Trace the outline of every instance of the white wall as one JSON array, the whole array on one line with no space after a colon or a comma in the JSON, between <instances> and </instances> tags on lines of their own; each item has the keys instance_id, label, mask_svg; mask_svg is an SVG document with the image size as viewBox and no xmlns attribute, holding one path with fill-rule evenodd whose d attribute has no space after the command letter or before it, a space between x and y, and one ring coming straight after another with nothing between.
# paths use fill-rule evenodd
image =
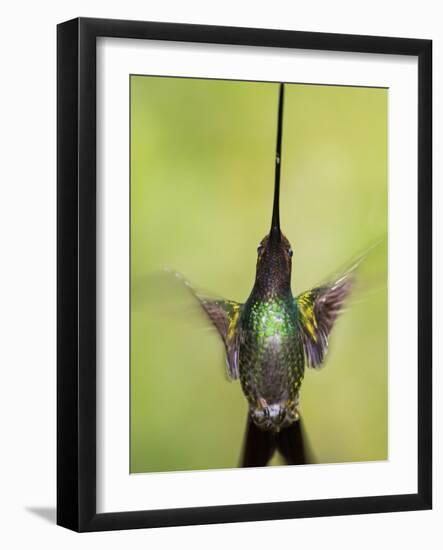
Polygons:
<instances>
[{"instance_id":1,"label":"white wall","mask_svg":"<svg viewBox=\"0 0 443 550\"><path fill-rule=\"evenodd\" d=\"M440 475L435 471L435 511L354 517L330 518L80 535L55 527L53 520L55 501L55 56L55 24L78 15L86 16L277 28L301 30L430 38L434 40L434 152L442 151L443 33L441 2L429 0L414 2L331 0L312 2L274 0L267 2L232 0L213 2L206 0L165 0L161 3L105 0L50 1L4 3L1 12L1 43L0 128L1 134L0 267L0 358L1 372L0 395L0 540L4 548L20 548L29 545L48 548L95 548L98 543L116 549L124 545L134 548L191 547L195 548L254 547L263 548L281 544L288 548L368 548L411 547L440 548L442 538L443 507ZM442 208L442 158L435 154L434 170L436 215ZM441 436L442 406L436 401L435 409L435 463L442 463ZM435 401L441 392L440 353L435 349ZM441 279L441 250L436 262L435 280ZM435 289L435 310L443 306L441 292ZM436 236L441 235L442 221L435 220ZM434 333L439 334L440 315L436 314Z\"/></svg>"}]
</instances>

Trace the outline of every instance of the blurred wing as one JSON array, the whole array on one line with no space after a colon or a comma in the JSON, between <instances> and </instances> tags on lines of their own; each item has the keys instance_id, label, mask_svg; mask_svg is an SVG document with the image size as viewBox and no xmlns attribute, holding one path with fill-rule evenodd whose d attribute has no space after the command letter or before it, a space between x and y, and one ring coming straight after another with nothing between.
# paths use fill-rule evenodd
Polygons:
<instances>
[{"instance_id":1,"label":"blurred wing","mask_svg":"<svg viewBox=\"0 0 443 550\"><path fill-rule=\"evenodd\" d=\"M196 291L186 279L180 274L176 272L175 274L187 287L198 301L222 339L225 346L227 363L227 368L228 374L231 379L238 379L239 375L238 358L238 349L239 347L237 325L240 315L242 305L236 302L222 299L213 299L203 295Z\"/></svg>"},{"instance_id":2,"label":"blurred wing","mask_svg":"<svg viewBox=\"0 0 443 550\"><path fill-rule=\"evenodd\" d=\"M315 288L301 294L295 298L301 317L300 322L305 356L307 365L313 368L317 368L321 366L327 352L330 333L338 316L343 310L345 302L354 286L356 279L357 270L364 261L377 250L384 250L381 246L387 244L385 235L368 247L347 266L339 275L332 277L332 281L324 283Z\"/></svg>"},{"instance_id":3,"label":"blurred wing","mask_svg":"<svg viewBox=\"0 0 443 550\"><path fill-rule=\"evenodd\" d=\"M343 309L344 303L351 290L355 274L355 267L337 280L305 292L295 298L300 312L303 343L305 356L309 367L317 368L321 366L328 349L328 342L330 333L337 318Z\"/></svg>"},{"instance_id":4,"label":"blurred wing","mask_svg":"<svg viewBox=\"0 0 443 550\"><path fill-rule=\"evenodd\" d=\"M231 379L238 379L239 375L238 358L238 349L239 345L238 338L238 331L236 330L241 308L241 304L232 301L224 300L214 300L195 294L202 307L217 330L225 345L226 353L228 374Z\"/></svg>"}]
</instances>

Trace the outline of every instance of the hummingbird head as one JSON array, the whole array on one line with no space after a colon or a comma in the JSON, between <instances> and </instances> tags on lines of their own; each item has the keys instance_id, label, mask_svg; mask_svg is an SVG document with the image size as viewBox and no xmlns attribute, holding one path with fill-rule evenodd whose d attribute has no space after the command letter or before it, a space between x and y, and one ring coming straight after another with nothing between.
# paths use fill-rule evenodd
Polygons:
<instances>
[{"instance_id":1,"label":"hummingbird head","mask_svg":"<svg viewBox=\"0 0 443 550\"><path fill-rule=\"evenodd\" d=\"M273 205L271 227L269 233L261 242L258 247L258 255L256 273L255 290L267 294L284 294L290 291L290 283L293 251L288 240L281 231L279 211L280 181L281 150L283 118L284 85L280 83L279 92L278 117L276 154L275 161L275 177Z\"/></svg>"},{"instance_id":2,"label":"hummingbird head","mask_svg":"<svg viewBox=\"0 0 443 550\"><path fill-rule=\"evenodd\" d=\"M258 247L257 252L258 255L257 260L256 270L255 289L265 294L283 295L291 292L290 283L291 279L292 261L293 252L289 241L281 231L279 225L273 224L269 233L263 238Z\"/></svg>"}]
</instances>

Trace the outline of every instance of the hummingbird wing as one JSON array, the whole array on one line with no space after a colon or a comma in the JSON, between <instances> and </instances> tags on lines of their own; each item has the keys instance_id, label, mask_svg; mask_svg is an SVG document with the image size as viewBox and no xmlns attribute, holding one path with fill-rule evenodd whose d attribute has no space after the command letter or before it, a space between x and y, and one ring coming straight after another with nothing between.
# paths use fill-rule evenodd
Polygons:
<instances>
[{"instance_id":1,"label":"hummingbird wing","mask_svg":"<svg viewBox=\"0 0 443 550\"><path fill-rule=\"evenodd\" d=\"M180 279L198 301L200 305L219 334L224 344L226 353L227 372L230 379L239 379L239 374L238 357L239 341L237 325L240 315L242 304L229 300L211 298L198 292L179 272L172 272L179 279Z\"/></svg>"},{"instance_id":2,"label":"hummingbird wing","mask_svg":"<svg viewBox=\"0 0 443 550\"><path fill-rule=\"evenodd\" d=\"M352 288L356 266L336 280L302 293L295 298L300 313L303 345L308 367L317 368L321 366L328 349L329 335L338 316L343 310L344 303Z\"/></svg>"},{"instance_id":3,"label":"hummingbird wing","mask_svg":"<svg viewBox=\"0 0 443 550\"><path fill-rule=\"evenodd\" d=\"M237 324L240 314L241 304L233 301L225 300L217 300L211 299L194 292L194 294L205 312L221 337L225 346L227 367L229 378L234 379L239 379L238 352L239 346Z\"/></svg>"},{"instance_id":4,"label":"hummingbird wing","mask_svg":"<svg viewBox=\"0 0 443 550\"><path fill-rule=\"evenodd\" d=\"M387 245L386 237L382 237L367 248L340 272L328 282L322 284L317 287L302 293L295 298L300 314L301 333L307 365L313 368L317 368L321 366L328 349L329 338L331 331L338 316L343 310L345 302L354 286L358 269L368 256L377 250L382 251L381 245Z\"/></svg>"}]
</instances>

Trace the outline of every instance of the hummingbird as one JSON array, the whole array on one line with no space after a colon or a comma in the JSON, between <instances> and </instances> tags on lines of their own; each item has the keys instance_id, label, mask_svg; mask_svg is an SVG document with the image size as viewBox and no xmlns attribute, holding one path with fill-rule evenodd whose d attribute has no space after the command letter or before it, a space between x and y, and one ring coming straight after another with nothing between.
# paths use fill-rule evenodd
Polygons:
<instances>
[{"instance_id":1,"label":"hummingbird","mask_svg":"<svg viewBox=\"0 0 443 550\"><path fill-rule=\"evenodd\" d=\"M222 299L214 299L198 293L185 279L188 286L218 333L224 345L228 377L233 380L239 380L248 405L248 414L242 466L265 466L277 449L289 465L306 463L306 451L300 417L299 395L306 368L318 369L324 362L332 329L353 286L355 265L335 279L294 296L291 289L291 278L293 250L289 241L281 230L279 210L282 137L284 98L284 84L280 83L279 88L274 190L271 225L269 232L258 245L255 280L249 296L244 303Z\"/></svg>"}]
</instances>

